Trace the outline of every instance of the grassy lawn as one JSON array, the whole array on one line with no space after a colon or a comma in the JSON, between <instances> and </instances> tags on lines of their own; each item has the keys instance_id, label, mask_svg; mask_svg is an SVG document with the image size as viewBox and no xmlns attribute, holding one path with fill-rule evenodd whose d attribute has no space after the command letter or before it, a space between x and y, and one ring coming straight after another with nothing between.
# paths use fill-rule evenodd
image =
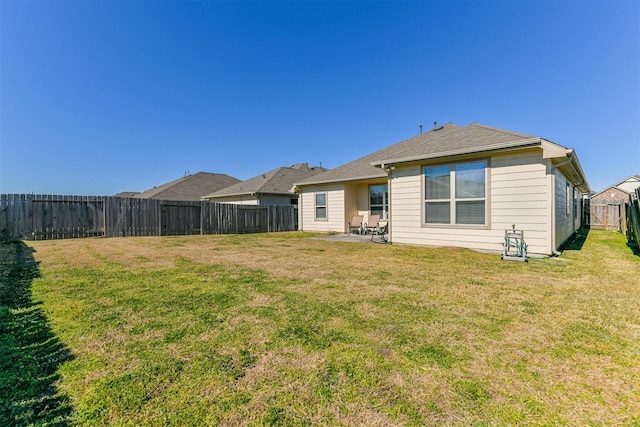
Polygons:
<instances>
[{"instance_id":1,"label":"grassy lawn","mask_svg":"<svg viewBox=\"0 0 640 427\"><path fill-rule=\"evenodd\" d=\"M229 236L148 237L29 242L0 245L0 425L262 426L335 425L378 426L411 425L640 425L640 257L633 254L620 234L592 230L585 239L577 241L558 260L542 259L525 263L501 261L499 256L452 248L426 248L324 241L299 233Z\"/></svg>"}]
</instances>

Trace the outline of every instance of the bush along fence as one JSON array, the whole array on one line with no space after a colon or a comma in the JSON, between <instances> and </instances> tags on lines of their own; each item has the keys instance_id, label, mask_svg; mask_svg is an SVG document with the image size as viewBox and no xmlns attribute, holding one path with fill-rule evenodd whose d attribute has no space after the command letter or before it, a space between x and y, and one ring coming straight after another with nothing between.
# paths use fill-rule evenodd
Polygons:
<instances>
[{"instance_id":1,"label":"bush along fence","mask_svg":"<svg viewBox=\"0 0 640 427\"><path fill-rule=\"evenodd\" d=\"M636 248L640 248L640 188L637 188L634 193L630 197L627 207L627 237L628 241L633 243Z\"/></svg>"},{"instance_id":2,"label":"bush along fence","mask_svg":"<svg viewBox=\"0 0 640 427\"><path fill-rule=\"evenodd\" d=\"M15 194L0 194L0 241L60 239L88 237L113 237L203 234L235 234L289 231L297 230L297 206L264 205L252 206L192 201L174 201L103 196L70 196Z\"/></svg>"}]
</instances>

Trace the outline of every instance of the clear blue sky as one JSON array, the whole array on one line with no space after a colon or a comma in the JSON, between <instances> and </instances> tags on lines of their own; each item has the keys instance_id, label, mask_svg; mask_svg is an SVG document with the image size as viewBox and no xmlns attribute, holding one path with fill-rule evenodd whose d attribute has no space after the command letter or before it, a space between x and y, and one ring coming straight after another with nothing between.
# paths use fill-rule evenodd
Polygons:
<instances>
[{"instance_id":1,"label":"clear blue sky","mask_svg":"<svg viewBox=\"0 0 640 427\"><path fill-rule=\"evenodd\" d=\"M465 125L475 122L538 136L575 149L593 190L600 190L640 171L640 1L273 2L143 1L0 1L0 193L109 195L122 191L142 191L197 171L225 173L243 180L280 166L306 162L331 168L420 133L419 124L429 129L435 121Z\"/></svg>"}]
</instances>

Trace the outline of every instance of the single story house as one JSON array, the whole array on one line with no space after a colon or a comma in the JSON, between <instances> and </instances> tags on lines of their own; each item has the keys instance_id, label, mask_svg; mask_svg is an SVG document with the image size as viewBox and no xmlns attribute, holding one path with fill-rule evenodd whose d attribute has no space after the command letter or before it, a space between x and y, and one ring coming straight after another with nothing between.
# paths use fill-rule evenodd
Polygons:
<instances>
[{"instance_id":1,"label":"single story house","mask_svg":"<svg viewBox=\"0 0 640 427\"><path fill-rule=\"evenodd\" d=\"M201 200L223 203L230 203L248 205L298 205L298 194L291 191L294 183L314 176L329 169L320 167L310 166L304 162L287 167L281 167L256 176L245 181L238 182L227 187L203 196Z\"/></svg>"},{"instance_id":2,"label":"single story house","mask_svg":"<svg viewBox=\"0 0 640 427\"><path fill-rule=\"evenodd\" d=\"M601 200L605 199L620 200L628 200L630 194L634 193L635 189L640 187L640 175L633 175L613 185L608 187L601 191L592 195L591 200Z\"/></svg>"},{"instance_id":3,"label":"single story house","mask_svg":"<svg viewBox=\"0 0 640 427\"><path fill-rule=\"evenodd\" d=\"M506 229L523 230L530 254L551 255L580 227L582 198L591 191L575 151L542 138L474 123L463 127L453 124L446 124L328 171L296 183L296 189L299 193L299 228L303 231L346 232L347 225L354 215L363 215L366 221L369 215L378 214L389 223L389 239L394 243L418 245L449 246L501 252Z\"/></svg>"},{"instance_id":4,"label":"single story house","mask_svg":"<svg viewBox=\"0 0 640 427\"><path fill-rule=\"evenodd\" d=\"M240 180L226 174L202 172L192 174L188 174L183 177L155 187L140 193L134 194L130 197L138 198L167 200L186 201L200 201L202 196L239 182Z\"/></svg>"}]
</instances>

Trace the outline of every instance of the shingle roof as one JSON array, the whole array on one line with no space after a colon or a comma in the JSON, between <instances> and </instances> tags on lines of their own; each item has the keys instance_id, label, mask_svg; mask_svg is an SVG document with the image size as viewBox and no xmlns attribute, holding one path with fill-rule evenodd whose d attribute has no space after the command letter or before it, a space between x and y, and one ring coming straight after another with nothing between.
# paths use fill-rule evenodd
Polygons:
<instances>
[{"instance_id":1,"label":"shingle roof","mask_svg":"<svg viewBox=\"0 0 640 427\"><path fill-rule=\"evenodd\" d=\"M386 158L398 156L398 155L417 146L427 144L433 140L442 137L461 128L453 124L446 124L438 128L424 133L398 143L365 156L318 175L296 183L297 184L309 184L380 178L386 177L386 173L379 168L375 167L370 163L382 160Z\"/></svg>"},{"instance_id":2,"label":"shingle roof","mask_svg":"<svg viewBox=\"0 0 640 427\"><path fill-rule=\"evenodd\" d=\"M386 177L386 173L376 165L395 163L406 161L433 158L485 151L493 149L522 147L540 142L540 138L532 136L475 123L462 127L450 123L378 151L296 184L305 185L345 181L351 181Z\"/></svg>"},{"instance_id":3,"label":"shingle roof","mask_svg":"<svg viewBox=\"0 0 640 427\"><path fill-rule=\"evenodd\" d=\"M114 197L129 198L134 197L139 194L140 194L140 192L134 191L125 191L121 192L114 194Z\"/></svg>"},{"instance_id":4,"label":"shingle roof","mask_svg":"<svg viewBox=\"0 0 640 427\"><path fill-rule=\"evenodd\" d=\"M456 155L489 151L503 148L508 149L517 148L532 145L540 145L541 138L475 123L451 132L435 137L425 143L417 144L403 151L379 160L385 163L397 163L405 161L428 159Z\"/></svg>"},{"instance_id":5,"label":"shingle roof","mask_svg":"<svg viewBox=\"0 0 640 427\"><path fill-rule=\"evenodd\" d=\"M308 178L328 170L327 168L308 166L305 162L287 167L283 167L277 168L244 181L236 183L230 186L207 195L203 198L210 198L245 195L257 193L270 194L289 194L292 187L295 182Z\"/></svg>"},{"instance_id":6,"label":"shingle roof","mask_svg":"<svg viewBox=\"0 0 640 427\"><path fill-rule=\"evenodd\" d=\"M306 180L296 182L297 186L375 179L388 177L380 166L460 156L536 147L541 148L546 158L550 158L581 191L588 193L590 189L581 166L574 151L541 138L475 123L462 127L452 124L447 124L368 155ZM569 163L564 161L570 159Z\"/></svg>"},{"instance_id":7,"label":"shingle roof","mask_svg":"<svg viewBox=\"0 0 640 427\"><path fill-rule=\"evenodd\" d=\"M239 182L238 179L225 174L198 172L198 173L186 176L159 186L136 195L133 197L140 198L172 200L187 200L200 201L202 196L229 186Z\"/></svg>"}]
</instances>

